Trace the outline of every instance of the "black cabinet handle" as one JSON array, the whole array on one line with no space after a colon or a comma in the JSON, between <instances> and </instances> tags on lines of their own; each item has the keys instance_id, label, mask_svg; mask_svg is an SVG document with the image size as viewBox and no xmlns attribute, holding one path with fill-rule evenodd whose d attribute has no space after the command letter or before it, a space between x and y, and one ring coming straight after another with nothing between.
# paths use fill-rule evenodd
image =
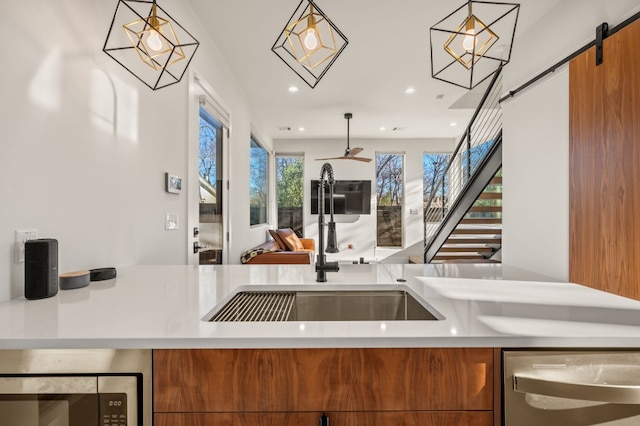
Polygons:
<instances>
[{"instance_id":1,"label":"black cabinet handle","mask_svg":"<svg viewBox=\"0 0 640 426\"><path fill-rule=\"evenodd\" d=\"M320 420L319 423L320 426L329 426L329 417L323 411L323 413L319 420Z\"/></svg>"}]
</instances>

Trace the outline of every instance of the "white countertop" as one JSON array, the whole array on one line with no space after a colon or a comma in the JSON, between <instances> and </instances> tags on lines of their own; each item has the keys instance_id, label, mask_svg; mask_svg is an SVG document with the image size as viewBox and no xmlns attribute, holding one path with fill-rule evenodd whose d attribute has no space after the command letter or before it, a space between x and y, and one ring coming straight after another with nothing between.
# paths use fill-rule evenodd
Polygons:
<instances>
[{"instance_id":1,"label":"white countertop","mask_svg":"<svg viewBox=\"0 0 640 426\"><path fill-rule=\"evenodd\" d=\"M93 283L82 289L62 290L54 297L41 300L17 299L0 304L0 349L39 348L156 348L363 347L640 347L640 302L569 283L552 282L536 275L501 265L372 265L342 265L339 273L328 273L328 283L316 283L313 267L308 265L138 266L119 270L117 279ZM248 285L291 286L295 288L331 289L373 284L390 286L405 285L439 312L445 319L437 321L385 321L246 323L212 323L201 320L207 313L239 287ZM398 278L407 280L399 284Z\"/></svg>"}]
</instances>

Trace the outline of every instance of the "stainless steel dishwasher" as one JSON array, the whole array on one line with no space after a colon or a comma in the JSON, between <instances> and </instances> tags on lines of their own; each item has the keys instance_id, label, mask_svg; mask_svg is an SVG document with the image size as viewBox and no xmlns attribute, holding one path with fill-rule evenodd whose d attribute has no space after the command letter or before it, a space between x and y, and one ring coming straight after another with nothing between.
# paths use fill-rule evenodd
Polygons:
<instances>
[{"instance_id":1,"label":"stainless steel dishwasher","mask_svg":"<svg viewBox=\"0 0 640 426\"><path fill-rule=\"evenodd\" d=\"M507 350L503 351L504 373L504 426L534 426L640 425L640 352L636 351L569 351L565 352L553 351L531 351Z\"/></svg>"}]
</instances>

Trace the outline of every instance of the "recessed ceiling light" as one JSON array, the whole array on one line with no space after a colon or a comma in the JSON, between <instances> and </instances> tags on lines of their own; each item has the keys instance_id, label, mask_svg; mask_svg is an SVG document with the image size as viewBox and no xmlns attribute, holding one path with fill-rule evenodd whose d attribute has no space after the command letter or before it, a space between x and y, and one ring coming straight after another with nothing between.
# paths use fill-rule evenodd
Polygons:
<instances>
[{"instance_id":1,"label":"recessed ceiling light","mask_svg":"<svg viewBox=\"0 0 640 426\"><path fill-rule=\"evenodd\" d=\"M450 122L450 126L453 127L457 126L457 123L455 122Z\"/></svg>"},{"instance_id":2,"label":"recessed ceiling light","mask_svg":"<svg viewBox=\"0 0 640 426\"><path fill-rule=\"evenodd\" d=\"M435 100L440 101L442 101L444 98L444 94L439 94L435 96Z\"/></svg>"},{"instance_id":3,"label":"recessed ceiling light","mask_svg":"<svg viewBox=\"0 0 640 426\"><path fill-rule=\"evenodd\" d=\"M416 89L413 87L408 87L405 91L406 94L411 94L415 93Z\"/></svg>"},{"instance_id":4,"label":"recessed ceiling light","mask_svg":"<svg viewBox=\"0 0 640 426\"><path fill-rule=\"evenodd\" d=\"M290 86L288 89L289 92L294 93L298 92L298 87L294 86Z\"/></svg>"},{"instance_id":5,"label":"recessed ceiling light","mask_svg":"<svg viewBox=\"0 0 640 426\"><path fill-rule=\"evenodd\" d=\"M299 126L298 131L302 132L306 129L304 127L300 127Z\"/></svg>"},{"instance_id":6,"label":"recessed ceiling light","mask_svg":"<svg viewBox=\"0 0 640 426\"><path fill-rule=\"evenodd\" d=\"M385 131L386 129L386 127L382 126L379 128L379 131Z\"/></svg>"}]
</instances>

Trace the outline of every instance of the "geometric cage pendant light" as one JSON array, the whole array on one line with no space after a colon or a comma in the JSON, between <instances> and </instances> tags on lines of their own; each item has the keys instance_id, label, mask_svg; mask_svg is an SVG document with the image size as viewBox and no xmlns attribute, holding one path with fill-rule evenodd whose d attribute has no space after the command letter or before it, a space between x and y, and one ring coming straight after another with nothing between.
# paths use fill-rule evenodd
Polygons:
<instances>
[{"instance_id":1,"label":"geometric cage pendant light","mask_svg":"<svg viewBox=\"0 0 640 426\"><path fill-rule=\"evenodd\" d=\"M470 0L430 28L430 44L432 77L470 90L494 74L501 66L509 62L511 54L520 5L512 3L501 3Z\"/></svg>"},{"instance_id":2,"label":"geometric cage pendant light","mask_svg":"<svg viewBox=\"0 0 640 426\"><path fill-rule=\"evenodd\" d=\"M156 90L179 82L182 78L199 45L198 41L153 0L119 0L104 46L103 51L151 89Z\"/></svg>"},{"instance_id":3,"label":"geometric cage pendant light","mask_svg":"<svg viewBox=\"0 0 640 426\"><path fill-rule=\"evenodd\" d=\"M348 43L347 38L319 7L313 0L302 0L298 6L273 45L271 50L291 69L311 87L315 87L345 48Z\"/></svg>"}]
</instances>

